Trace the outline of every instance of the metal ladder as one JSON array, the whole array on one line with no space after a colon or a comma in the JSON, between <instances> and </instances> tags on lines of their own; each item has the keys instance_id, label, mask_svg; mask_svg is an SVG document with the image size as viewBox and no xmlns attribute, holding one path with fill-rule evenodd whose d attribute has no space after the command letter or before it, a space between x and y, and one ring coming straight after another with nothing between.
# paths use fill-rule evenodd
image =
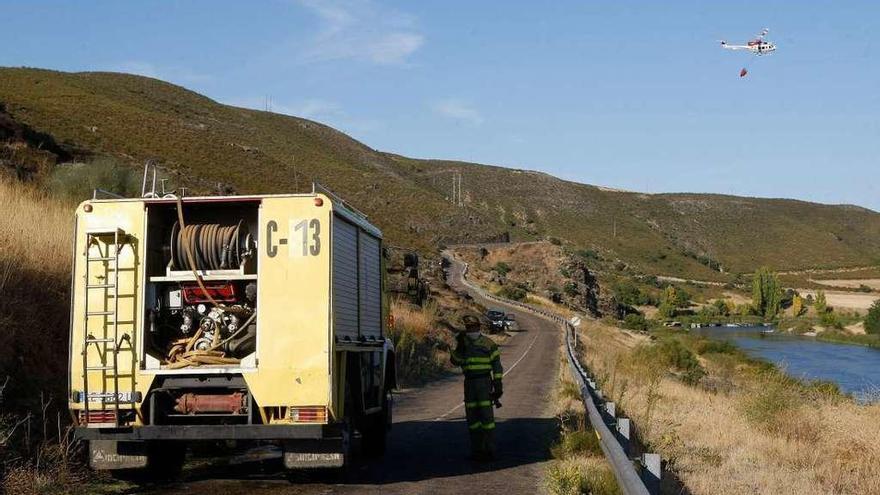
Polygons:
<instances>
[{"instance_id":1,"label":"metal ladder","mask_svg":"<svg viewBox=\"0 0 880 495\"><path fill-rule=\"evenodd\" d=\"M119 407L120 403L119 386L118 357L120 340L118 324L119 294L119 253L126 235L122 229L117 228L113 230L90 230L86 232L86 244L84 252L85 264L85 283L83 317L83 343L82 347L83 365L83 386L84 418L87 426L107 426L111 423L105 414L95 423L90 423L90 400L97 397L101 402L101 411L106 411L107 399L112 399L114 415L112 426L119 426ZM103 291L112 290L113 308L102 310L90 310L90 295L97 290ZM96 263L112 263L112 282L110 274L110 267L105 267L103 283L93 283L91 279L91 264ZM89 395L89 372L100 371L102 375L101 384L101 393ZM100 333L97 338L89 328L90 319L103 316ZM89 345L97 346L100 364L89 364ZM106 392L107 377L113 378L113 392ZM95 257L89 256L93 246L98 246L99 256ZM112 330L107 330L108 318L112 318ZM100 252L102 238L107 252ZM105 292L101 297L105 300L109 297ZM127 333L122 340L129 340Z\"/></svg>"}]
</instances>

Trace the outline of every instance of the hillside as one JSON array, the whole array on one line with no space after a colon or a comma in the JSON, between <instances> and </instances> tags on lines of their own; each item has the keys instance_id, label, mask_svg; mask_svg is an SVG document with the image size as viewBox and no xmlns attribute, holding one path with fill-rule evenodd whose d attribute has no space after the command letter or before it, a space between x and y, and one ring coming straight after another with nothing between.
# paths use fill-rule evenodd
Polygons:
<instances>
[{"instance_id":1,"label":"hillside","mask_svg":"<svg viewBox=\"0 0 880 495\"><path fill-rule=\"evenodd\" d=\"M514 241L555 237L571 243L572 247L592 249L608 260L620 259L639 271L705 279L726 279L715 267L729 273L746 272L761 264L787 270L872 265L880 260L880 214L856 207L823 205L798 201L695 194L641 194L615 191L564 181L542 173L457 162L413 159L374 150L329 127L305 119L223 105L185 89L151 78L113 73L73 73L11 68L0 70L0 139L7 142L0 150L0 164L18 165L20 175L40 178L55 162L97 155L112 155L139 168L145 159L155 159L173 181L200 192L213 192L219 186L241 193L307 190L312 178L343 194L381 226L392 243L427 248L447 243L488 241L508 232ZM448 200L453 169L463 175L464 207L454 207ZM22 167L22 158L43 163Z\"/></svg>"}]
</instances>

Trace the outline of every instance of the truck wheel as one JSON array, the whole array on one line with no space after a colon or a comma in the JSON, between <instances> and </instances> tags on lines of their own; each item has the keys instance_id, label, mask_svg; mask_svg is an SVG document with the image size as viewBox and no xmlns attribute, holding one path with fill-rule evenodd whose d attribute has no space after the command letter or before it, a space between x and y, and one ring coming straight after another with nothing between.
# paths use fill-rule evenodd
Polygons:
<instances>
[{"instance_id":1,"label":"truck wheel","mask_svg":"<svg viewBox=\"0 0 880 495\"><path fill-rule=\"evenodd\" d=\"M391 407L390 392L388 392L383 402L382 410L364 418L361 430L363 449L366 456L373 457L377 457L385 454L387 443L387 434L390 426L391 412Z\"/></svg>"},{"instance_id":2,"label":"truck wheel","mask_svg":"<svg viewBox=\"0 0 880 495\"><path fill-rule=\"evenodd\" d=\"M184 442L172 441L166 441L160 442L150 442L148 449L148 465L146 471L152 480L165 481L173 480L180 476L185 460L186 452L186 445Z\"/></svg>"},{"instance_id":3,"label":"truck wheel","mask_svg":"<svg viewBox=\"0 0 880 495\"><path fill-rule=\"evenodd\" d=\"M168 441L164 442L153 441L148 443L146 448L147 466L143 468L123 469L110 470L111 476L118 480L142 485L158 482L172 481L179 476L185 460L186 446L183 442Z\"/></svg>"}]
</instances>

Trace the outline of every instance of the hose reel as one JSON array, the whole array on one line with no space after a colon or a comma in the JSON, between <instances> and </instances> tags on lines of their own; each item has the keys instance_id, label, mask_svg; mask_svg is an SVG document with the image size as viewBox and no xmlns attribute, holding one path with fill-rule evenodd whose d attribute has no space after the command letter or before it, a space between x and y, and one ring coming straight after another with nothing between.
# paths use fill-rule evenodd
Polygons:
<instances>
[{"instance_id":1,"label":"hose reel","mask_svg":"<svg viewBox=\"0 0 880 495\"><path fill-rule=\"evenodd\" d=\"M253 254L254 241L243 220L239 220L236 224L228 225L217 223L206 223L186 224L181 230L179 222L175 222L171 231L169 242L173 270L212 270L237 269ZM191 265L188 253L192 253L196 267Z\"/></svg>"}]
</instances>

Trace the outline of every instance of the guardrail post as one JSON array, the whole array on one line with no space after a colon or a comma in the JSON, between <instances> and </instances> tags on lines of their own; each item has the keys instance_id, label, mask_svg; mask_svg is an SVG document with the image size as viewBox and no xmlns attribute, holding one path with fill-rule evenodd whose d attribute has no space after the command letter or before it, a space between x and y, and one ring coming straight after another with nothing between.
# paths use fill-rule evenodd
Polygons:
<instances>
[{"instance_id":1,"label":"guardrail post","mask_svg":"<svg viewBox=\"0 0 880 495\"><path fill-rule=\"evenodd\" d=\"M645 468L642 474L642 479L648 491L651 495L656 495L660 493L661 465L661 458L659 454L651 453L643 454L642 460Z\"/></svg>"},{"instance_id":2,"label":"guardrail post","mask_svg":"<svg viewBox=\"0 0 880 495\"><path fill-rule=\"evenodd\" d=\"M630 442L631 434L631 420L625 417L617 418L617 432L621 445L626 453L629 455L631 451L631 446Z\"/></svg>"},{"instance_id":3,"label":"guardrail post","mask_svg":"<svg viewBox=\"0 0 880 495\"><path fill-rule=\"evenodd\" d=\"M616 407L614 402L606 402L604 405L605 409L607 413L611 418L615 418L616 414Z\"/></svg>"}]
</instances>

